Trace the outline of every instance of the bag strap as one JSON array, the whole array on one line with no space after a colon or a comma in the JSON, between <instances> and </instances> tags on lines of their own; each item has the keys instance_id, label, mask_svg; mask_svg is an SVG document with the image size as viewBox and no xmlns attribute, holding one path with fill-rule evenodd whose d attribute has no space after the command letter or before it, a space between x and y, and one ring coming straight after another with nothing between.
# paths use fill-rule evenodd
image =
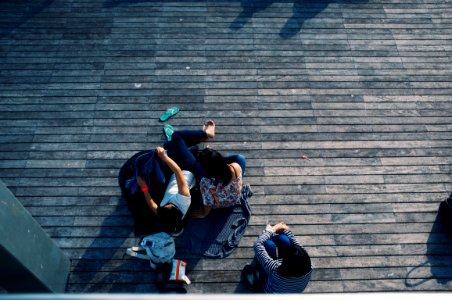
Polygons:
<instances>
[{"instance_id":1,"label":"bag strap","mask_svg":"<svg viewBox=\"0 0 452 300\"><path fill-rule=\"evenodd\" d=\"M136 257L137 258L146 260L150 260L150 258L148 254L139 253L139 251L143 251L146 250L142 247L140 246L138 247L133 247L129 248L126 250L126 254L132 257Z\"/></svg>"},{"instance_id":2,"label":"bag strap","mask_svg":"<svg viewBox=\"0 0 452 300\"><path fill-rule=\"evenodd\" d=\"M191 282L187 275L183 275L183 280L184 280L186 284L190 285L191 283Z\"/></svg>"},{"instance_id":3,"label":"bag strap","mask_svg":"<svg viewBox=\"0 0 452 300\"><path fill-rule=\"evenodd\" d=\"M132 257L133 257L149 261L149 262L151 269L156 269L157 267L158 266L154 263L153 262L148 254L144 254L136 252L138 251L142 251L145 249L141 247L131 247L126 250L126 254Z\"/></svg>"}]
</instances>

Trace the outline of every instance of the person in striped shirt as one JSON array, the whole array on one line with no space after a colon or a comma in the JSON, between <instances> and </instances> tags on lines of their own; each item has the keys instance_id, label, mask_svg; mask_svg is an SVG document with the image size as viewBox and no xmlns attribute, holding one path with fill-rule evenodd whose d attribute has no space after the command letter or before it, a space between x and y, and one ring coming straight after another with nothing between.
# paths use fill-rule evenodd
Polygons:
<instances>
[{"instance_id":1,"label":"person in striped shirt","mask_svg":"<svg viewBox=\"0 0 452 300\"><path fill-rule=\"evenodd\" d=\"M294 236L286 224L280 223L273 226L268 225L262 234L257 240L254 245L254 250L256 255L258 275L256 279L259 286L265 293L300 293L304 291L312 275L312 267L310 257L301 244Z\"/></svg>"}]
</instances>

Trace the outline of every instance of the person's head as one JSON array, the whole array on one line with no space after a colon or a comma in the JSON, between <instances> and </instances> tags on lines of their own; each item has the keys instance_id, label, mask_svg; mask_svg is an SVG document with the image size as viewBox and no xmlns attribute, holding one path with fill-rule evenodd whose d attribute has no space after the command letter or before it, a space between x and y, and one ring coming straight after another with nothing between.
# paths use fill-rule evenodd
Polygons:
<instances>
[{"instance_id":1,"label":"person's head","mask_svg":"<svg viewBox=\"0 0 452 300\"><path fill-rule=\"evenodd\" d=\"M172 204L168 204L160 208L159 206L157 209L157 213L160 219L166 224L171 226L175 226L182 220L183 216L179 209L178 209Z\"/></svg>"},{"instance_id":2,"label":"person's head","mask_svg":"<svg viewBox=\"0 0 452 300\"><path fill-rule=\"evenodd\" d=\"M282 276L287 277L299 277L304 275L308 273L311 269L311 261L309 256L307 252L303 248L297 245L292 244L290 248L286 250L282 259L282 263L278 269L278 271Z\"/></svg>"},{"instance_id":3,"label":"person's head","mask_svg":"<svg viewBox=\"0 0 452 300\"><path fill-rule=\"evenodd\" d=\"M205 148L201 153L198 158L198 160L205 172L207 177L214 178L217 182L221 181L223 185L227 184L231 181L232 177L231 171L228 165L222 155L217 151L209 148Z\"/></svg>"}]
</instances>

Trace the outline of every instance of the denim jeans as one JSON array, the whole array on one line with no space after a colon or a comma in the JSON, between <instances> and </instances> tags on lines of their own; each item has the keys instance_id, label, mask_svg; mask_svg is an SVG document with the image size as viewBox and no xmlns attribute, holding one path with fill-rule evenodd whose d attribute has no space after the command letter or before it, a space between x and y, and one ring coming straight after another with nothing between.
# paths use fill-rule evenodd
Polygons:
<instances>
[{"instance_id":1,"label":"denim jeans","mask_svg":"<svg viewBox=\"0 0 452 300\"><path fill-rule=\"evenodd\" d=\"M284 234L278 234L273 236L268 240L264 241L264 246L267 252L272 259L276 259L284 256L285 251L291 246L291 242L289 238Z\"/></svg>"},{"instance_id":2,"label":"denim jeans","mask_svg":"<svg viewBox=\"0 0 452 300\"><path fill-rule=\"evenodd\" d=\"M172 158L179 166L183 170L188 170L194 174L198 182L203 177L205 173L193 154L189 149L191 147L208 138L206 132L202 130L184 130L182 131L175 131L172 135L171 141L164 144L164 148L168 150L168 156Z\"/></svg>"},{"instance_id":3,"label":"denim jeans","mask_svg":"<svg viewBox=\"0 0 452 300\"><path fill-rule=\"evenodd\" d=\"M189 148L198 144L207 139L207 135L205 131L201 130L183 130L181 131L175 131L172 135L171 141L164 144L164 148L168 150L168 156L172 158L177 163L181 169L190 171L194 174L198 182L200 181L202 177L205 177L205 173L200 164L196 160L194 155ZM224 156L225 161L229 164L235 162L239 164L242 170L242 176L245 174L246 160L244 156L239 154L233 154Z\"/></svg>"}]
</instances>

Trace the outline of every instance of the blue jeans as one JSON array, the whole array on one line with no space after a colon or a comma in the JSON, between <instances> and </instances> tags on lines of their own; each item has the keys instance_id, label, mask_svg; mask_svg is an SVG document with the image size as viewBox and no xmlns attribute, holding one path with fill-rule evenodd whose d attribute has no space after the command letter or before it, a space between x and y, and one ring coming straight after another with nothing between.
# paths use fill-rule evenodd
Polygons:
<instances>
[{"instance_id":1,"label":"blue jeans","mask_svg":"<svg viewBox=\"0 0 452 300\"><path fill-rule=\"evenodd\" d=\"M165 143L164 148L168 150L168 155L178 164L181 169L191 171L195 176L198 182L203 177L205 177L205 173L200 164L197 162L195 157L189 149L190 147L194 146L207 139L207 135L205 131L201 130L184 130L180 131L176 131L173 133L171 141ZM245 156L238 154L224 156L225 161L229 164L235 162L239 164L242 170L242 177L245 173L246 161Z\"/></svg>"},{"instance_id":2,"label":"blue jeans","mask_svg":"<svg viewBox=\"0 0 452 300\"><path fill-rule=\"evenodd\" d=\"M284 256L284 255L287 250L291 245L291 242L289 238L284 234L278 234L273 236L268 240L264 241L264 246L267 252L272 259L277 259Z\"/></svg>"},{"instance_id":3,"label":"blue jeans","mask_svg":"<svg viewBox=\"0 0 452 300\"><path fill-rule=\"evenodd\" d=\"M240 166L242 170L242 176L244 176L245 172L246 164L246 160L244 156L240 154L234 154L232 155L225 155L224 158L226 162L227 163L229 164L234 162L240 165Z\"/></svg>"},{"instance_id":4,"label":"blue jeans","mask_svg":"<svg viewBox=\"0 0 452 300\"><path fill-rule=\"evenodd\" d=\"M182 131L175 131L172 135L171 141L164 144L164 148L168 150L168 156L172 158L179 166L183 170L187 170L193 173L198 181L205 175L204 171L198 162L193 154L189 149L191 147L208 138L206 132L202 130L184 130Z\"/></svg>"}]
</instances>

